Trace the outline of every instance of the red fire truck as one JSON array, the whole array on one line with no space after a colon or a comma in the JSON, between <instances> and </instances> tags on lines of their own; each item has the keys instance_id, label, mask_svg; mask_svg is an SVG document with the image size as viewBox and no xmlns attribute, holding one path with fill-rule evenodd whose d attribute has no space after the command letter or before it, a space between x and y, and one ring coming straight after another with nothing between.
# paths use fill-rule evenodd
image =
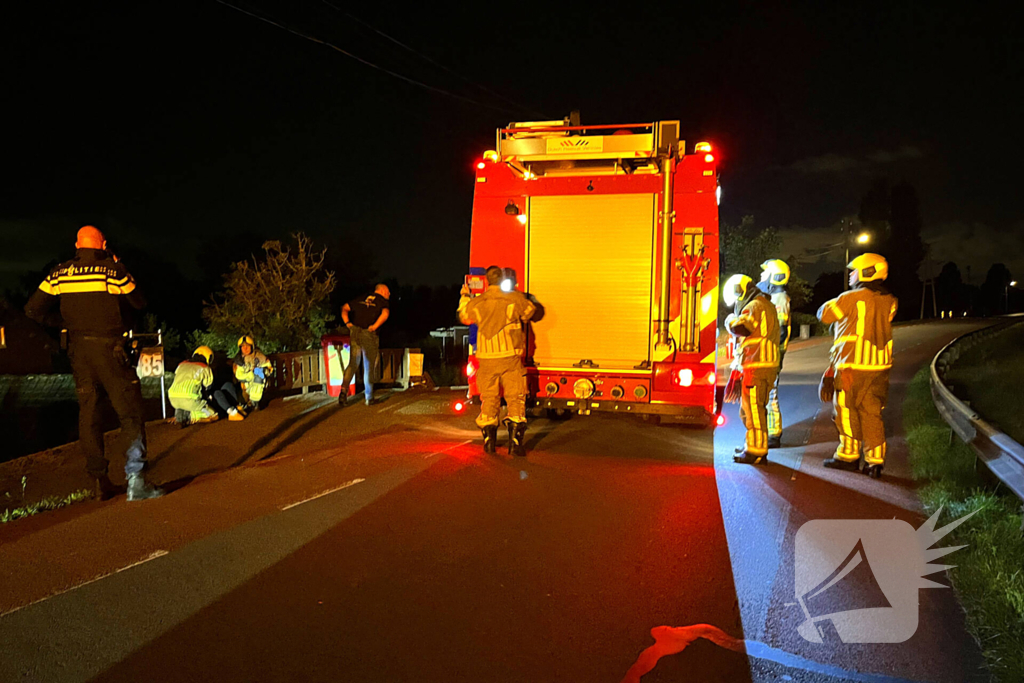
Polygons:
<instances>
[{"instance_id":1,"label":"red fire truck","mask_svg":"<svg viewBox=\"0 0 1024 683\"><path fill-rule=\"evenodd\" d=\"M713 425L715 417L715 372L719 274L718 177L715 154L709 143L701 142L689 149L680 137L678 120L641 124L582 126L572 117L559 121L513 123L497 132L496 149L485 153L476 168L468 283L475 290L483 289L482 269L494 264L506 269L505 287L514 287L536 298L543 312L530 325L526 363L533 407L586 414L603 411L674 417L694 424ZM468 370L471 375L476 365L471 357Z\"/></svg>"}]
</instances>

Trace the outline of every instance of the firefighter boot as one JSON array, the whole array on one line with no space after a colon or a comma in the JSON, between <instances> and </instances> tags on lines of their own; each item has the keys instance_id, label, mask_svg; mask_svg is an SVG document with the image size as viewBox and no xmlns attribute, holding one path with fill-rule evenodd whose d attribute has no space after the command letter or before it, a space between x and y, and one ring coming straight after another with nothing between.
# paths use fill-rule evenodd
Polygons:
<instances>
[{"instance_id":1,"label":"firefighter boot","mask_svg":"<svg viewBox=\"0 0 1024 683\"><path fill-rule=\"evenodd\" d=\"M823 461L823 466L827 468L838 469L849 471L857 471L860 469L859 465L859 461L847 461L836 458L828 458Z\"/></svg>"},{"instance_id":2,"label":"firefighter boot","mask_svg":"<svg viewBox=\"0 0 1024 683\"><path fill-rule=\"evenodd\" d=\"M176 409L175 412L174 423L180 428L187 427L190 423L190 412L186 410Z\"/></svg>"},{"instance_id":3,"label":"firefighter boot","mask_svg":"<svg viewBox=\"0 0 1024 683\"><path fill-rule=\"evenodd\" d=\"M526 456L525 437L527 426L527 422L514 422L508 419L507 424L509 436L509 454L522 457Z\"/></svg>"},{"instance_id":4,"label":"firefighter boot","mask_svg":"<svg viewBox=\"0 0 1024 683\"><path fill-rule=\"evenodd\" d=\"M164 493L162 490L146 483L142 473L128 475L127 498L129 502L149 499L161 497Z\"/></svg>"},{"instance_id":5,"label":"firefighter boot","mask_svg":"<svg viewBox=\"0 0 1024 683\"><path fill-rule=\"evenodd\" d=\"M865 464L863 472L872 478L876 479L880 479L881 475L882 475L883 465L879 464L872 464L874 465Z\"/></svg>"},{"instance_id":6,"label":"firefighter boot","mask_svg":"<svg viewBox=\"0 0 1024 683\"><path fill-rule=\"evenodd\" d=\"M776 436L769 436L768 439L767 445L769 449L776 449L781 448L781 435Z\"/></svg>"},{"instance_id":7,"label":"firefighter boot","mask_svg":"<svg viewBox=\"0 0 1024 683\"><path fill-rule=\"evenodd\" d=\"M756 455L748 453L744 448L737 448L733 457L734 463L741 464L760 464L764 465L768 464L767 455Z\"/></svg>"},{"instance_id":8,"label":"firefighter boot","mask_svg":"<svg viewBox=\"0 0 1024 683\"><path fill-rule=\"evenodd\" d=\"M496 454L497 425L489 425L491 426L482 427L481 430L483 437L483 449L486 454Z\"/></svg>"}]
</instances>

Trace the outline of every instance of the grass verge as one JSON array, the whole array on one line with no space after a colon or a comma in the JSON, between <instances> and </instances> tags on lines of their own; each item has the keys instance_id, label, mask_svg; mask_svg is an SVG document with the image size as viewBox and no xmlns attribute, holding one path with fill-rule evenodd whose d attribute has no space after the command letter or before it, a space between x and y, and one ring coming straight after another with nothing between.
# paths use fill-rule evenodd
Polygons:
<instances>
[{"instance_id":1,"label":"grass verge","mask_svg":"<svg viewBox=\"0 0 1024 683\"><path fill-rule=\"evenodd\" d=\"M14 509L6 509L0 512L0 523L7 523L21 518L28 517L46 511L56 509L79 502L92 499L95 495L91 490L83 489L74 492L64 497L56 496L49 496L37 502Z\"/></svg>"},{"instance_id":2,"label":"grass verge","mask_svg":"<svg viewBox=\"0 0 1024 683\"><path fill-rule=\"evenodd\" d=\"M944 511L940 525L978 509L977 515L948 535L946 545L968 545L949 558L957 565L949 573L967 617L968 628L980 645L990 671L997 681L1024 681L1024 533L1022 529L1021 501L1013 495L987 487L975 467L975 453L955 436L950 444L950 430L935 409L929 386L929 369L926 365L915 377L910 386L903 414L914 478L926 482L918 493L929 514L941 507Z\"/></svg>"}]
</instances>

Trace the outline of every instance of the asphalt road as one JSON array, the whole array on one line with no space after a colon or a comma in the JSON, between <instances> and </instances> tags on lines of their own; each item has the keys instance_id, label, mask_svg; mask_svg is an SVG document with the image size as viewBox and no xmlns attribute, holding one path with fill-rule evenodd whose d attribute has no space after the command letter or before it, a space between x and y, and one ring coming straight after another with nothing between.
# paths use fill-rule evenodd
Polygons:
<instances>
[{"instance_id":1,"label":"asphalt road","mask_svg":"<svg viewBox=\"0 0 1024 683\"><path fill-rule=\"evenodd\" d=\"M641 681L691 681L959 681L978 678L979 659L951 589L921 589L919 630L906 643L881 645L811 644L796 633L802 614L794 604L793 543L799 525L811 519L907 519L916 529L922 522L897 429L902 385L922 363L969 323L900 327L890 406L890 459L882 481L820 467L834 446L828 415L815 397L827 346L810 343L787 354L782 395L787 432L769 467L735 466L728 456L742 436L734 408L716 433L613 416L532 421L527 459L482 455L469 416L451 416L445 393L400 395L377 407L321 408L265 460L198 477L166 498L129 505L122 500L85 505L55 522L10 538L0 550L0 681ZM361 420L373 426L357 431L350 426Z\"/></svg>"}]
</instances>

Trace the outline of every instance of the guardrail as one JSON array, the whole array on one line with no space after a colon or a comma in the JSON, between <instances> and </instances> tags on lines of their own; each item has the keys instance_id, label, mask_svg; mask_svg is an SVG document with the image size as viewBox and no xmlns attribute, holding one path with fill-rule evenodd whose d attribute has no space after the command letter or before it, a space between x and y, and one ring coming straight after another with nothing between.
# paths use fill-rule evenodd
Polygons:
<instances>
[{"instance_id":1,"label":"guardrail","mask_svg":"<svg viewBox=\"0 0 1024 683\"><path fill-rule=\"evenodd\" d=\"M933 400L942 418L964 442L969 444L993 474L1022 500L1024 500L1024 447L990 424L957 397L945 383L946 372L965 349L987 340L1011 326L1012 321L962 335L945 346L933 359L930 370L930 383Z\"/></svg>"},{"instance_id":2,"label":"guardrail","mask_svg":"<svg viewBox=\"0 0 1024 683\"><path fill-rule=\"evenodd\" d=\"M275 369L269 380L267 390L276 394L300 389L304 395L312 388L323 387L327 381L322 350L318 349L270 354L268 359ZM410 384L409 369L409 353L417 354L421 349L380 349L379 384L401 384L406 387Z\"/></svg>"},{"instance_id":3,"label":"guardrail","mask_svg":"<svg viewBox=\"0 0 1024 683\"><path fill-rule=\"evenodd\" d=\"M268 358L274 367L274 372L271 376L268 389L274 392L282 392L300 389L303 394L307 393L311 387L318 387L324 385L324 374L322 364L322 355L319 349L271 354Z\"/></svg>"}]
</instances>

